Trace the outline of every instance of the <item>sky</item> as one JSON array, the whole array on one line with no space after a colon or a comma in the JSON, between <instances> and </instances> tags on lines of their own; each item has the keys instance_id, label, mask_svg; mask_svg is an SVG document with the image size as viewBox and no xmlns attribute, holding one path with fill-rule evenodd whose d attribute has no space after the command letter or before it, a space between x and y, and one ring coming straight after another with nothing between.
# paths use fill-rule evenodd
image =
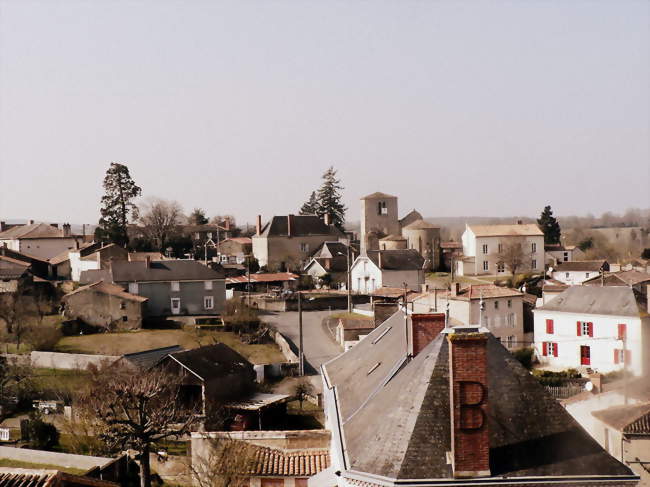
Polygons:
<instances>
[{"instance_id":1,"label":"sky","mask_svg":"<svg viewBox=\"0 0 650 487\"><path fill-rule=\"evenodd\" d=\"M399 196L400 214L416 207L424 216L535 216L549 203L557 215L621 212L630 207L650 208L650 1L364 1L358 0L234 1L0 0L0 217L94 224L98 219L103 177L111 161L125 163L145 196L177 200L187 212L199 206L209 214L234 214L238 222L253 222L256 215L296 213L331 164L338 170L349 220L359 220L359 198L376 190Z\"/></svg>"}]
</instances>

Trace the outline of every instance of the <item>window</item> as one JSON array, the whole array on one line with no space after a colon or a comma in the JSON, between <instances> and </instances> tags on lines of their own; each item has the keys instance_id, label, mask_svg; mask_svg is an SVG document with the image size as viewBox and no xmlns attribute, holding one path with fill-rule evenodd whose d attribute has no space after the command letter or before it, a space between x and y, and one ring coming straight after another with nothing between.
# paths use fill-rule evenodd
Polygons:
<instances>
[{"instance_id":1,"label":"window","mask_svg":"<svg viewBox=\"0 0 650 487\"><path fill-rule=\"evenodd\" d=\"M542 352L543 356L550 356L557 357L558 355L558 344L554 342L543 342L542 345Z\"/></svg>"},{"instance_id":2,"label":"window","mask_svg":"<svg viewBox=\"0 0 650 487\"><path fill-rule=\"evenodd\" d=\"M617 333L617 338L620 340L624 340L626 337L626 324L618 324L617 327L618 335Z\"/></svg>"},{"instance_id":3,"label":"window","mask_svg":"<svg viewBox=\"0 0 650 487\"><path fill-rule=\"evenodd\" d=\"M564 252L563 258L564 262L568 262L569 258L568 256L568 252Z\"/></svg>"},{"instance_id":4,"label":"window","mask_svg":"<svg viewBox=\"0 0 650 487\"><path fill-rule=\"evenodd\" d=\"M487 254L488 252L488 246L487 244L483 244L482 246L482 250L483 254Z\"/></svg>"},{"instance_id":5,"label":"window","mask_svg":"<svg viewBox=\"0 0 650 487\"><path fill-rule=\"evenodd\" d=\"M300 251L303 252L308 252L309 250L309 244L307 243L301 243L300 246Z\"/></svg>"},{"instance_id":6,"label":"window","mask_svg":"<svg viewBox=\"0 0 650 487\"><path fill-rule=\"evenodd\" d=\"M509 349L513 347L514 343L514 336L508 336L507 339L507 345L506 345Z\"/></svg>"},{"instance_id":7,"label":"window","mask_svg":"<svg viewBox=\"0 0 650 487\"><path fill-rule=\"evenodd\" d=\"M124 302L120 302L120 309L124 309L126 308L126 304Z\"/></svg>"},{"instance_id":8,"label":"window","mask_svg":"<svg viewBox=\"0 0 650 487\"><path fill-rule=\"evenodd\" d=\"M585 272L585 278L589 278L590 274L588 271L586 274Z\"/></svg>"},{"instance_id":9,"label":"window","mask_svg":"<svg viewBox=\"0 0 650 487\"><path fill-rule=\"evenodd\" d=\"M533 259L531 263L531 268L533 269L537 269L537 264L535 259Z\"/></svg>"},{"instance_id":10,"label":"window","mask_svg":"<svg viewBox=\"0 0 650 487\"><path fill-rule=\"evenodd\" d=\"M213 309L214 302L212 296L205 296L204 299L204 309Z\"/></svg>"},{"instance_id":11,"label":"window","mask_svg":"<svg viewBox=\"0 0 650 487\"><path fill-rule=\"evenodd\" d=\"M123 323L124 322L128 322L128 316L124 315L122 318Z\"/></svg>"},{"instance_id":12,"label":"window","mask_svg":"<svg viewBox=\"0 0 650 487\"><path fill-rule=\"evenodd\" d=\"M139 288L138 283L129 283L128 286L128 292L132 294L138 294L139 290Z\"/></svg>"},{"instance_id":13,"label":"window","mask_svg":"<svg viewBox=\"0 0 650 487\"><path fill-rule=\"evenodd\" d=\"M568 279L570 275L569 272L566 272L565 274L565 278Z\"/></svg>"},{"instance_id":14,"label":"window","mask_svg":"<svg viewBox=\"0 0 650 487\"><path fill-rule=\"evenodd\" d=\"M211 281L205 281L204 284L204 289L207 290L212 290L213 288L213 282Z\"/></svg>"},{"instance_id":15,"label":"window","mask_svg":"<svg viewBox=\"0 0 650 487\"><path fill-rule=\"evenodd\" d=\"M510 313L507 317L507 325L512 328L516 327L515 326L515 315L514 313Z\"/></svg>"},{"instance_id":16,"label":"window","mask_svg":"<svg viewBox=\"0 0 650 487\"><path fill-rule=\"evenodd\" d=\"M497 265L497 272L501 273L505 272L505 264L502 262L498 262Z\"/></svg>"},{"instance_id":17,"label":"window","mask_svg":"<svg viewBox=\"0 0 650 487\"><path fill-rule=\"evenodd\" d=\"M496 299L494 302L494 309L497 310L499 309L499 303Z\"/></svg>"},{"instance_id":18,"label":"window","mask_svg":"<svg viewBox=\"0 0 650 487\"><path fill-rule=\"evenodd\" d=\"M387 205L385 201L381 201L383 202L378 202L378 215L387 215L388 213L387 209Z\"/></svg>"},{"instance_id":19,"label":"window","mask_svg":"<svg viewBox=\"0 0 650 487\"><path fill-rule=\"evenodd\" d=\"M503 245L504 244L500 243L498 245L498 252L501 253L503 252Z\"/></svg>"},{"instance_id":20,"label":"window","mask_svg":"<svg viewBox=\"0 0 650 487\"><path fill-rule=\"evenodd\" d=\"M512 300L508 299L507 302L507 306L508 308L512 308Z\"/></svg>"},{"instance_id":21,"label":"window","mask_svg":"<svg viewBox=\"0 0 650 487\"><path fill-rule=\"evenodd\" d=\"M593 337L593 323L591 322L578 321L577 324L577 336L586 336Z\"/></svg>"},{"instance_id":22,"label":"window","mask_svg":"<svg viewBox=\"0 0 650 487\"><path fill-rule=\"evenodd\" d=\"M488 271L489 267L488 261L483 261L483 269L484 271Z\"/></svg>"},{"instance_id":23,"label":"window","mask_svg":"<svg viewBox=\"0 0 650 487\"><path fill-rule=\"evenodd\" d=\"M552 319L546 319L546 333L549 334L553 334L554 332L554 323Z\"/></svg>"},{"instance_id":24,"label":"window","mask_svg":"<svg viewBox=\"0 0 650 487\"><path fill-rule=\"evenodd\" d=\"M537 250L536 243L532 243L531 246L532 253L535 253Z\"/></svg>"},{"instance_id":25,"label":"window","mask_svg":"<svg viewBox=\"0 0 650 487\"><path fill-rule=\"evenodd\" d=\"M172 292L176 292L180 291L180 283L177 281L172 281L171 284L171 290Z\"/></svg>"},{"instance_id":26,"label":"window","mask_svg":"<svg viewBox=\"0 0 650 487\"><path fill-rule=\"evenodd\" d=\"M614 362L615 364L624 363L629 366L631 359L631 350L615 349L614 352Z\"/></svg>"}]
</instances>

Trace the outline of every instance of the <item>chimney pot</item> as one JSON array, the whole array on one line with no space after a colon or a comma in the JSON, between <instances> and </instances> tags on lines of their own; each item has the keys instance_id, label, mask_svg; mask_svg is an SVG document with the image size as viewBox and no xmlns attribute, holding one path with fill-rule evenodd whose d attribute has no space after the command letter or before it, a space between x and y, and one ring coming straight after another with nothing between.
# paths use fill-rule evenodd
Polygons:
<instances>
[{"instance_id":1,"label":"chimney pot","mask_svg":"<svg viewBox=\"0 0 650 487\"><path fill-rule=\"evenodd\" d=\"M261 215L259 215L257 216L256 225L256 235L259 236L261 235L262 219Z\"/></svg>"},{"instance_id":2,"label":"chimney pot","mask_svg":"<svg viewBox=\"0 0 650 487\"><path fill-rule=\"evenodd\" d=\"M329 226L331 223L331 218L329 213L325 213L324 216L324 223Z\"/></svg>"},{"instance_id":3,"label":"chimney pot","mask_svg":"<svg viewBox=\"0 0 650 487\"><path fill-rule=\"evenodd\" d=\"M411 316L412 355L416 356L432 341L436 338L445 327L445 313L413 313Z\"/></svg>"},{"instance_id":4,"label":"chimney pot","mask_svg":"<svg viewBox=\"0 0 650 487\"><path fill-rule=\"evenodd\" d=\"M524 224L523 223L522 220L517 220L517 224L520 225Z\"/></svg>"},{"instance_id":5,"label":"chimney pot","mask_svg":"<svg viewBox=\"0 0 650 487\"><path fill-rule=\"evenodd\" d=\"M35 223L33 219L30 219L28 222L29 225L33 225Z\"/></svg>"},{"instance_id":6,"label":"chimney pot","mask_svg":"<svg viewBox=\"0 0 650 487\"><path fill-rule=\"evenodd\" d=\"M4 221L0 221L0 232L2 232L6 230L6 223Z\"/></svg>"},{"instance_id":7,"label":"chimney pot","mask_svg":"<svg viewBox=\"0 0 650 487\"><path fill-rule=\"evenodd\" d=\"M71 236L71 227L69 223L64 223L63 226L63 235L64 237L68 237Z\"/></svg>"},{"instance_id":8,"label":"chimney pot","mask_svg":"<svg viewBox=\"0 0 650 487\"><path fill-rule=\"evenodd\" d=\"M449 343L449 375L452 460L453 477L460 478L490 476L489 447L489 435L487 413L488 404L487 373L487 334L475 332L457 333L447 335Z\"/></svg>"}]
</instances>

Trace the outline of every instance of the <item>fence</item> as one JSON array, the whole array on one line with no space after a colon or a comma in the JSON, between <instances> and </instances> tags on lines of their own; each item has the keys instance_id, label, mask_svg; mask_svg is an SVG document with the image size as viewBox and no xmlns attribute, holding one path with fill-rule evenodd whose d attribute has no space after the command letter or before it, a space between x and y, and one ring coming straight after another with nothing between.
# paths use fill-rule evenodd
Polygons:
<instances>
[{"instance_id":1,"label":"fence","mask_svg":"<svg viewBox=\"0 0 650 487\"><path fill-rule=\"evenodd\" d=\"M565 399L571 397L580 393L584 391L584 386L577 384L569 384L562 386L545 386L545 388L554 398L559 399Z\"/></svg>"}]
</instances>

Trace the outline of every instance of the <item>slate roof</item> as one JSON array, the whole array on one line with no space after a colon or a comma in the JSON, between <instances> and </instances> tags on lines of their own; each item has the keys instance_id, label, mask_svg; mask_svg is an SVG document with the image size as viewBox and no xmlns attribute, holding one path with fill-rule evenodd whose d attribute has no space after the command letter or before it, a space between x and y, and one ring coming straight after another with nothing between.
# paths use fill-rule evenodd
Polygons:
<instances>
[{"instance_id":1,"label":"slate roof","mask_svg":"<svg viewBox=\"0 0 650 487\"><path fill-rule=\"evenodd\" d=\"M643 298L630 287L622 287L608 286L604 287L594 286L570 286L557 296L536 310L555 311L598 315L629 316L637 317L645 315Z\"/></svg>"},{"instance_id":2,"label":"slate roof","mask_svg":"<svg viewBox=\"0 0 650 487\"><path fill-rule=\"evenodd\" d=\"M423 216L416 210L414 209L411 211L401 219L399 221L400 225L403 227L409 226L412 223L423 219Z\"/></svg>"},{"instance_id":3,"label":"slate roof","mask_svg":"<svg viewBox=\"0 0 650 487\"><path fill-rule=\"evenodd\" d=\"M500 236L543 236L543 233L536 224L502 224L498 225L468 225L468 227L477 237Z\"/></svg>"},{"instance_id":4,"label":"slate roof","mask_svg":"<svg viewBox=\"0 0 650 487\"><path fill-rule=\"evenodd\" d=\"M163 261L152 261L149 268L144 262L120 261L113 261L111 264L111 273L113 282L156 281L194 281L224 279L224 272L218 272L202 264L201 262L193 260L165 260Z\"/></svg>"},{"instance_id":5,"label":"slate roof","mask_svg":"<svg viewBox=\"0 0 650 487\"><path fill-rule=\"evenodd\" d=\"M345 234L339 229L333 225L326 225L322 219L314 215L290 215L286 216L274 216L261 230L261 237L288 237L288 218L291 218L291 237L308 236L320 236L345 237Z\"/></svg>"},{"instance_id":6,"label":"slate roof","mask_svg":"<svg viewBox=\"0 0 650 487\"><path fill-rule=\"evenodd\" d=\"M373 250L367 252L367 256L372 262L383 270L422 270L424 263L424 258L414 249L396 249L392 250ZM379 255L381 252L381 266L379 266Z\"/></svg>"},{"instance_id":7,"label":"slate roof","mask_svg":"<svg viewBox=\"0 0 650 487\"><path fill-rule=\"evenodd\" d=\"M411 223L404 227L406 229L435 229L439 228L439 227L428 222L422 219L420 219Z\"/></svg>"},{"instance_id":8,"label":"slate roof","mask_svg":"<svg viewBox=\"0 0 650 487\"><path fill-rule=\"evenodd\" d=\"M127 361L139 369L146 370L152 367L169 354L181 351L184 349L179 345L173 345L171 346L165 347L142 351L123 355L122 359Z\"/></svg>"},{"instance_id":9,"label":"slate roof","mask_svg":"<svg viewBox=\"0 0 650 487\"><path fill-rule=\"evenodd\" d=\"M291 273L286 272L282 273L252 273L250 276L250 283L266 283L277 282L294 281L300 278L298 275ZM229 284L248 283L249 278L246 274L242 276L237 276L226 278L226 282Z\"/></svg>"},{"instance_id":10,"label":"slate roof","mask_svg":"<svg viewBox=\"0 0 650 487\"><path fill-rule=\"evenodd\" d=\"M66 300L71 296L81 293L88 292L96 292L112 296L124 300L139 302L144 302L148 300L148 298L126 292L123 288L117 285L103 281L97 281L97 282L87 285L82 286L75 290L63 296L61 300Z\"/></svg>"},{"instance_id":11,"label":"slate roof","mask_svg":"<svg viewBox=\"0 0 650 487\"><path fill-rule=\"evenodd\" d=\"M593 416L617 430L627 434L633 434L650 435L650 401L642 404L628 405L613 407L603 410L591 412Z\"/></svg>"},{"instance_id":12,"label":"slate roof","mask_svg":"<svg viewBox=\"0 0 650 487\"><path fill-rule=\"evenodd\" d=\"M326 267L326 258L313 258L305 265L304 270L306 271L315 264L317 264L322 267L324 271L329 272L347 272L347 261L346 257L337 256L339 257L330 258L330 267L328 270Z\"/></svg>"},{"instance_id":13,"label":"slate roof","mask_svg":"<svg viewBox=\"0 0 650 487\"><path fill-rule=\"evenodd\" d=\"M633 286L647 282L650 282L650 274L634 270L630 270L628 271L623 271L607 274L601 280L601 276L596 276L587 280L582 283L584 285L601 285L604 283L605 286L622 286L624 285Z\"/></svg>"},{"instance_id":14,"label":"slate roof","mask_svg":"<svg viewBox=\"0 0 650 487\"><path fill-rule=\"evenodd\" d=\"M451 295L450 291L437 294L449 299L464 300L468 300L472 299L476 300L481 298L481 295L484 299L493 298L516 297L523 296L523 293L514 289L505 287L497 286L493 284L481 284L477 285L470 285L464 288L461 288L456 296Z\"/></svg>"},{"instance_id":15,"label":"slate roof","mask_svg":"<svg viewBox=\"0 0 650 487\"><path fill-rule=\"evenodd\" d=\"M5 239L10 240L17 239L40 238L63 238L64 234L62 229L57 228L45 223L37 223L30 225L23 225L12 227L5 231L0 233L0 239Z\"/></svg>"},{"instance_id":16,"label":"slate roof","mask_svg":"<svg viewBox=\"0 0 650 487\"><path fill-rule=\"evenodd\" d=\"M580 261L564 262L560 263L555 267L553 268L553 272L587 271L587 272L591 271L596 272L600 271L604 266L606 271L608 267L606 266L607 262L606 260L592 260L590 261Z\"/></svg>"},{"instance_id":17,"label":"slate roof","mask_svg":"<svg viewBox=\"0 0 650 487\"><path fill-rule=\"evenodd\" d=\"M313 258L329 258L342 257L345 261L348 250L348 247L345 243L338 241L327 241L319 245L312 255Z\"/></svg>"},{"instance_id":18,"label":"slate roof","mask_svg":"<svg viewBox=\"0 0 650 487\"><path fill-rule=\"evenodd\" d=\"M18 279L27 273L27 272L31 264L9 257L0 255L0 279Z\"/></svg>"},{"instance_id":19,"label":"slate roof","mask_svg":"<svg viewBox=\"0 0 650 487\"><path fill-rule=\"evenodd\" d=\"M213 345L205 346L185 351L175 352L167 356L179 363L184 367L205 381L217 377L232 374L243 369L248 369L252 370L252 365L248 360L231 348L221 342Z\"/></svg>"},{"instance_id":20,"label":"slate roof","mask_svg":"<svg viewBox=\"0 0 650 487\"><path fill-rule=\"evenodd\" d=\"M383 198L387 199L392 198L390 199L395 199L398 197L381 192L376 192L371 194L370 194L359 199L362 199L360 200L370 199Z\"/></svg>"},{"instance_id":21,"label":"slate roof","mask_svg":"<svg viewBox=\"0 0 650 487\"><path fill-rule=\"evenodd\" d=\"M449 343L445 335L440 334L410 361L406 361L406 344L403 313L397 312L349 351L322 366L328 385L335 385L339 418L348 461L347 469L398 480L437 479L452 479L453 475L447 460L447 452L451 451L451 429L449 391ZM632 476L631 470L609 455L496 339L490 335L487 342L487 370L489 398L488 415L491 473L493 477L584 476Z\"/></svg>"}]
</instances>

